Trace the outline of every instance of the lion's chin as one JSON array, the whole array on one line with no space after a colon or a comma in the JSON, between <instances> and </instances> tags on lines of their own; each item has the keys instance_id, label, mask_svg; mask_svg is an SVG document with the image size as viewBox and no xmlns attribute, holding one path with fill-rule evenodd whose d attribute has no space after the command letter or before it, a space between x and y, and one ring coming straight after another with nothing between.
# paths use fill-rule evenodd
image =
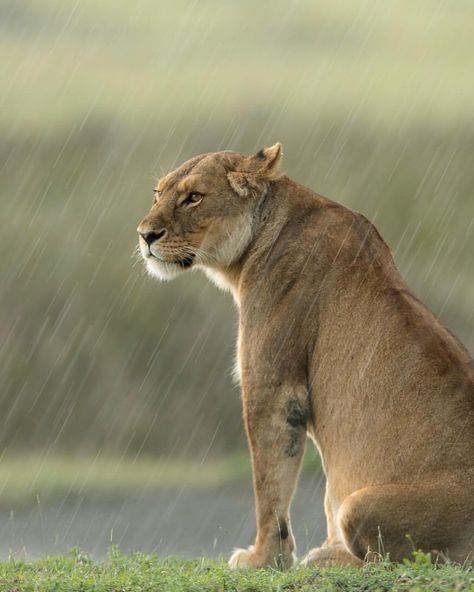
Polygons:
<instances>
[{"instance_id":1,"label":"lion's chin","mask_svg":"<svg viewBox=\"0 0 474 592\"><path fill-rule=\"evenodd\" d=\"M146 267L148 274L161 281L168 281L173 279L188 269L192 267L193 259L191 258L174 263L161 261L153 257L146 257Z\"/></svg>"}]
</instances>

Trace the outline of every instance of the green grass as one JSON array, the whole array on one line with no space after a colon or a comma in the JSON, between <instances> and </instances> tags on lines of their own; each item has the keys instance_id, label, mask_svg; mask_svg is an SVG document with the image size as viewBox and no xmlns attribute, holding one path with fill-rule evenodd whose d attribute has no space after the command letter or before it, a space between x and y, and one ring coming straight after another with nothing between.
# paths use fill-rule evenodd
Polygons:
<instances>
[{"instance_id":1,"label":"green grass","mask_svg":"<svg viewBox=\"0 0 474 592\"><path fill-rule=\"evenodd\" d=\"M246 478L250 479L250 462L243 454L217 460L201 462L197 461L154 459L149 457L125 458L105 456L71 458L63 455L42 456L38 455L15 455L0 460L0 507L14 507L36 503L43 503L69 496L79 495L91 499L103 498L110 499L132 495L136 491L142 492L186 486L195 488L220 486L238 481Z\"/></svg>"},{"instance_id":2,"label":"green grass","mask_svg":"<svg viewBox=\"0 0 474 592\"><path fill-rule=\"evenodd\" d=\"M251 470L249 452L243 451L217 459L190 460L170 459L156 459L148 456L130 457L117 457L106 455L72 457L58 454L43 455L27 454L4 455L0 460L0 508L10 508L62 499L66 496L80 496L90 499L111 499L131 496L135 492L150 492L162 489L171 489L184 486L192 488L212 488L244 481L251 482ZM303 472L319 472L321 467L319 457L313 446L309 445L303 463Z\"/></svg>"},{"instance_id":3,"label":"green grass","mask_svg":"<svg viewBox=\"0 0 474 592\"><path fill-rule=\"evenodd\" d=\"M297 568L284 573L271 569L230 571L225 563L206 559L185 561L177 559L163 559L153 556L138 554L124 556L116 548L112 548L107 559L100 562L92 561L89 557L76 550L68 557L54 557L34 562L26 562L13 559L0 563L0 592L8 592L189 592L238 592L355 591L397 591L426 592L474 591L474 571L452 566L432 566L426 556L417 553L414 561L399 565L392 565L385 563L367 565L363 569L349 568Z\"/></svg>"}]
</instances>

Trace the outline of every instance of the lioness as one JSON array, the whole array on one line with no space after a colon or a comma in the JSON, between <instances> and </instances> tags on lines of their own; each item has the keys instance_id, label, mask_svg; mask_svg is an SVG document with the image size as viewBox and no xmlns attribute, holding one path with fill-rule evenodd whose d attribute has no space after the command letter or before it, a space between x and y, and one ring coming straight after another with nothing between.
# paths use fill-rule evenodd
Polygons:
<instances>
[{"instance_id":1,"label":"lioness","mask_svg":"<svg viewBox=\"0 0 474 592\"><path fill-rule=\"evenodd\" d=\"M311 550L302 563L324 566L344 564L361 565L366 558L381 551L397 562L418 548L458 562L472 561L474 530L474 366L467 350L407 288L395 266L390 251L372 224L363 216L317 194L285 177L278 169L283 147L278 143L249 157L229 151L198 155L158 181L152 208L138 226L140 249L150 274L166 280L192 268L201 268L220 286L231 291L239 307L238 366L240 371L244 418L252 459L257 525L255 545L232 553L230 567L291 566L295 560L295 544L288 511L295 488L307 433L319 449L326 476L325 512L327 517L327 539L321 547Z\"/></svg>"}]
</instances>

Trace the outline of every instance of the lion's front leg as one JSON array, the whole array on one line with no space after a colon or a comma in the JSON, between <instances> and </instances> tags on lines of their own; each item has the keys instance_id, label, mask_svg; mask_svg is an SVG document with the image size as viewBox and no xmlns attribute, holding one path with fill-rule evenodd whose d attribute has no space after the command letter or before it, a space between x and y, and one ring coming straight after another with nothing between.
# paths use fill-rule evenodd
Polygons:
<instances>
[{"instance_id":1,"label":"lion's front leg","mask_svg":"<svg viewBox=\"0 0 474 592\"><path fill-rule=\"evenodd\" d=\"M295 488L306 439L306 426L309 415L306 390L280 387L275 391L268 388L244 390L243 398L245 422L252 459L253 479L256 507L257 531L255 544L247 549L237 549L230 558L229 565L233 567L257 567L270 566L282 568L289 568L295 561L295 544L290 524L289 507Z\"/></svg>"}]
</instances>

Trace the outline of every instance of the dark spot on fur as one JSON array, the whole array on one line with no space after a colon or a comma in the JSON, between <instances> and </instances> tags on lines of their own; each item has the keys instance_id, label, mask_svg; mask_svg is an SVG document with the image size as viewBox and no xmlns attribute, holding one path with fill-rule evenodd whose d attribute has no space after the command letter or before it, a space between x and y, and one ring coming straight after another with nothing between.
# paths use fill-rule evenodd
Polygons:
<instances>
[{"instance_id":1,"label":"dark spot on fur","mask_svg":"<svg viewBox=\"0 0 474 592\"><path fill-rule=\"evenodd\" d=\"M283 519L279 524L279 526L278 535L281 540L283 540L287 539L289 534L287 525L285 521Z\"/></svg>"},{"instance_id":2,"label":"dark spot on fur","mask_svg":"<svg viewBox=\"0 0 474 592\"><path fill-rule=\"evenodd\" d=\"M301 450L304 440L305 429L309 418L309 411L307 407L296 398L288 399L287 408L287 416L286 420L290 427L289 432L289 440L285 451L288 456L293 457L297 456Z\"/></svg>"},{"instance_id":3,"label":"dark spot on fur","mask_svg":"<svg viewBox=\"0 0 474 592\"><path fill-rule=\"evenodd\" d=\"M256 154L256 158L260 160L265 160L266 158L264 151L264 149L260 149Z\"/></svg>"},{"instance_id":4,"label":"dark spot on fur","mask_svg":"<svg viewBox=\"0 0 474 592\"><path fill-rule=\"evenodd\" d=\"M301 429L295 428L291 428L289 435L289 442L287 447L285 451L288 456L292 458L298 455L302 445L302 436Z\"/></svg>"},{"instance_id":5,"label":"dark spot on fur","mask_svg":"<svg viewBox=\"0 0 474 592\"><path fill-rule=\"evenodd\" d=\"M304 405L297 399L293 398L288 401L287 408L287 421L291 426L295 428L300 427L306 427L307 422L309 418L308 408Z\"/></svg>"},{"instance_id":6,"label":"dark spot on fur","mask_svg":"<svg viewBox=\"0 0 474 592\"><path fill-rule=\"evenodd\" d=\"M192 266L194 259L194 255L188 255L187 257L183 259L176 262L178 264L183 268L186 269Z\"/></svg>"}]
</instances>

